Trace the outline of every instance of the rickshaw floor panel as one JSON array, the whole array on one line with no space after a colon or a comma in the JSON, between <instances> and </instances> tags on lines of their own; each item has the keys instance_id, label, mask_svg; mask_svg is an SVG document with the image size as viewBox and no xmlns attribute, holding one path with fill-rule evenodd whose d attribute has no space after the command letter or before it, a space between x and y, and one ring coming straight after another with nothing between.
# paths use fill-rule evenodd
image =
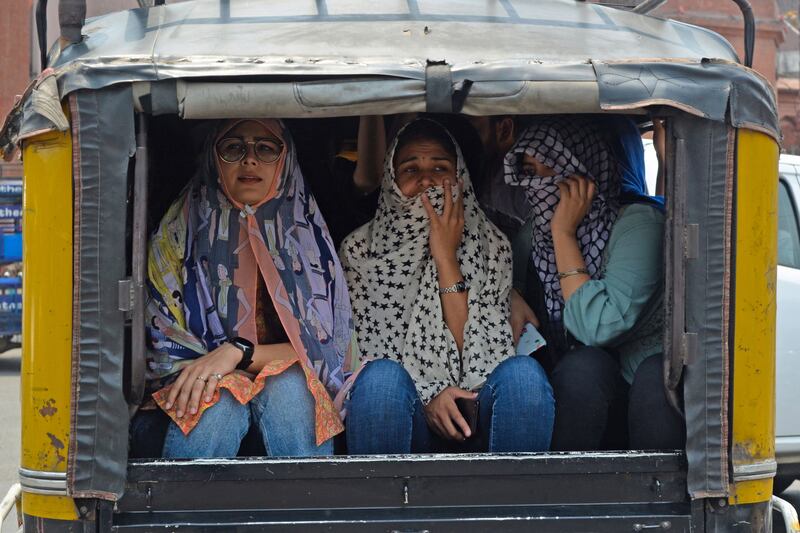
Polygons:
<instances>
[{"instance_id":1,"label":"rickshaw floor panel","mask_svg":"<svg viewBox=\"0 0 800 533\"><path fill-rule=\"evenodd\" d=\"M655 526L670 521L669 531L688 531L692 513L686 486L686 459L682 452L569 452L565 453L424 455L292 459L246 458L198 460L159 460L130 462L125 494L117 504L112 520L115 528L121 531L144 531L168 527L196 530L256 530L349 531L387 529L419 531L435 526L436 531L454 528L489 528L501 520L503 531L530 530L533 520L537 531L633 531L636 526Z\"/></svg>"}]
</instances>

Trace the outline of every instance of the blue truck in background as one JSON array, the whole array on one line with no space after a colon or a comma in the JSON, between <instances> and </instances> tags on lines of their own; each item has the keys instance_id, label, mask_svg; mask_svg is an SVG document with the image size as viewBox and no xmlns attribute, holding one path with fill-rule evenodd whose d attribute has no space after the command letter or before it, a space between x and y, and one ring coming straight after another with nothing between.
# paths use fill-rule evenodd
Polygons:
<instances>
[{"instance_id":1,"label":"blue truck in background","mask_svg":"<svg viewBox=\"0 0 800 533\"><path fill-rule=\"evenodd\" d=\"M0 181L0 353L19 345L19 337L21 333L22 311L22 280L21 271L22 249L22 193L23 189L22 180L16 179Z\"/></svg>"}]
</instances>

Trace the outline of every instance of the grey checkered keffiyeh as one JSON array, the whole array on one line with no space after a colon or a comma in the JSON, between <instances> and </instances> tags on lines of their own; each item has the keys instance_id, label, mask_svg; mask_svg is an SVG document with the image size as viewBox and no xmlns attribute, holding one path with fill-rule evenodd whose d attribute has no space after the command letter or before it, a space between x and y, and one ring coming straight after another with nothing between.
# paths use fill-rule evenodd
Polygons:
<instances>
[{"instance_id":1,"label":"grey checkered keffiyeh","mask_svg":"<svg viewBox=\"0 0 800 533\"><path fill-rule=\"evenodd\" d=\"M525 187L526 196L531 205L533 220L532 260L542 282L546 305L552 322L561 322L564 303L558 278L550 223L559 200L557 184L568 176L577 174L592 179L598 188L590 211L577 230L577 238L587 267L593 279L600 278L604 251L618 213L619 180L617 166L606 143L595 126L588 119L561 117L549 117L536 120L525 130L505 158L504 165L505 180L509 185ZM530 155L555 171L556 175L548 177L527 174L522 170L523 154Z\"/></svg>"}]
</instances>

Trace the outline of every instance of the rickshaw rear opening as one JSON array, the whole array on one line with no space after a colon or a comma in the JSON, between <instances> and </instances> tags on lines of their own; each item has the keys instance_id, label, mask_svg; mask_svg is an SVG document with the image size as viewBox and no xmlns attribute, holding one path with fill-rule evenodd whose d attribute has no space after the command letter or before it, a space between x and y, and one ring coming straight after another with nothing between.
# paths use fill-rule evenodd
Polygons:
<instances>
[{"instance_id":1,"label":"rickshaw rear opening","mask_svg":"<svg viewBox=\"0 0 800 533\"><path fill-rule=\"evenodd\" d=\"M49 260L55 275L32 267L25 280L23 405L39 405L48 390L64 412L35 421L23 441L22 479L25 531L151 531L155 529L296 531L495 531L732 531L747 521L751 531L769 531L775 461L771 391L774 384L774 298L775 244L764 238L774 226L779 129L773 92L765 80L740 64L728 42L707 30L589 4L506 2L494 4L449 2L435 8L414 2L390 14L328 1L304 7L278 1L266 12L254 2L193 1L111 14L87 22L82 43L54 51L53 69L39 77L0 135L0 145L21 144L26 171L26 266ZM688 439L685 450L609 450L515 454L424 454L401 456L349 456L340 441L335 458L291 459L251 456L187 461L130 455L128 420L144 398L146 241L171 202L193 175L203 126L213 118L282 117L298 140L300 164L314 194L331 184L314 183L314 169L327 164L360 116L426 112L456 115L626 115L645 129L655 116L666 122L665 387L684 410ZM241 53L245 42L269 43L269 53ZM57 377L46 371L45 350L59 357ZM48 332L49 316L65 317L60 327ZM320 28L336 38L324 43L314 37ZM54 210L46 221L36 215L45 204ZM65 228L53 236L37 223Z\"/></svg>"}]
</instances>

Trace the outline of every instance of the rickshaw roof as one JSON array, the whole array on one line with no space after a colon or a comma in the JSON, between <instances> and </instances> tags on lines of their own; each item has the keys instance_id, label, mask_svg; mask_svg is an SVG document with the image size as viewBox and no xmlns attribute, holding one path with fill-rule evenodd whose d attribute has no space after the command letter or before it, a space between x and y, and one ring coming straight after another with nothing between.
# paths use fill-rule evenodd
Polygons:
<instances>
[{"instance_id":1,"label":"rickshaw roof","mask_svg":"<svg viewBox=\"0 0 800 533\"><path fill-rule=\"evenodd\" d=\"M247 116L313 117L426 111L461 112L472 115L625 112L655 106L671 107L708 119L760 130L780 139L774 92L766 79L738 63L735 51L724 38L706 29L589 3L566 0L389 0L375 3L356 0L192 0L173 4L116 12L91 19L83 26L83 41L52 52L50 67L42 76L25 96L0 132L0 149L9 154L14 143L41 131L68 127L58 102L78 89L98 90L125 84L133 87L136 110L199 119Z\"/></svg>"},{"instance_id":2,"label":"rickshaw roof","mask_svg":"<svg viewBox=\"0 0 800 533\"><path fill-rule=\"evenodd\" d=\"M708 30L681 23L572 0L392 0L377 2L350 0L197 0L118 12L89 20L83 28L84 42L66 48L56 62L62 95L78 88L97 88L124 81L150 81L180 78L265 75L314 76L345 75L380 75L422 79L427 61L447 61L455 78L520 79L512 68L530 65L587 64L591 61L627 61L646 58L676 61L701 61L704 57L737 62L736 52L724 38Z\"/></svg>"}]
</instances>

